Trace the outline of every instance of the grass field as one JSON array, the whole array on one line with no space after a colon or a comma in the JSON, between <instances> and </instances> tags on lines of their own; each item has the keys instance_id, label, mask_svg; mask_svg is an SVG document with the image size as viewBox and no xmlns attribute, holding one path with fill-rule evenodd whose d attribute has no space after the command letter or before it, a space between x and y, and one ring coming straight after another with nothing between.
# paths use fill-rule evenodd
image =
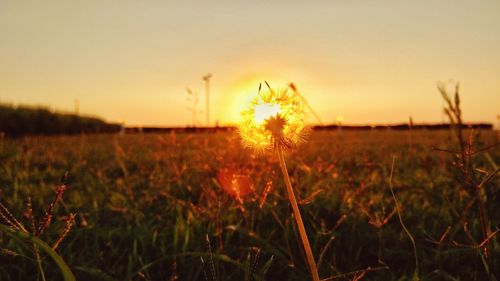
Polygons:
<instances>
[{"instance_id":1,"label":"grass field","mask_svg":"<svg viewBox=\"0 0 500 281\"><path fill-rule=\"evenodd\" d=\"M0 201L26 226L30 225L27 202L30 196L36 223L43 217L64 174L68 172L67 189L60 204L56 206L52 223L40 238L50 245L55 243L69 213L75 213L75 224L56 250L66 262L79 280L304 280L310 277L276 157L254 153L241 147L237 133L211 134L117 135L86 135L70 137L37 137L0 140ZM417 275L421 280L488 280L500 277L500 240L494 235L500 224L500 181L494 175L477 193L468 190L455 154L432 149L438 148L456 151L460 149L450 131L359 131L311 132L309 140L285 156L321 278L329 280L408 280ZM36 280L41 276L30 244L0 232L0 280ZM497 146L471 155L477 180L499 168L500 152ZM254 191L236 198L222 188L221 172L239 175L256 187ZM472 151L498 143L497 131L475 131ZM60 272L50 258L42 253L42 266L48 280L61 280ZM400 207L402 221L415 241L417 257L409 236L402 227L390 188L390 175L394 158L392 185ZM484 218L492 237L482 237L478 199L484 208Z\"/></svg>"}]
</instances>

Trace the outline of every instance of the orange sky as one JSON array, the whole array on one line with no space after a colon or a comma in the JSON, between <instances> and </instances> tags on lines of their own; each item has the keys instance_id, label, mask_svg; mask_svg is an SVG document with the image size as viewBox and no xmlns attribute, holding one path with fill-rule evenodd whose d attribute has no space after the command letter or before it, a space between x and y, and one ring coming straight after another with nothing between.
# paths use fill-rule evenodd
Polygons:
<instances>
[{"instance_id":1,"label":"orange sky","mask_svg":"<svg viewBox=\"0 0 500 281\"><path fill-rule=\"evenodd\" d=\"M415 122L439 122L443 120L441 97L436 89L436 81L461 81L464 120L497 123L500 101L500 4L498 0L483 1L345 1L223 1L0 1L0 101L27 104L44 104L56 109L73 111L75 100L79 101L81 112L101 116L110 121L124 122L129 125L182 126L192 124L185 88L189 87L200 94L199 110L204 110L204 85L201 77L208 72L212 73L211 120L224 124L236 122L248 96L256 92L259 81L266 80L273 86L283 86L293 81L326 124L334 122L337 116L343 116L345 123L361 124L403 122L411 115ZM198 118L201 124L205 121L203 112Z\"/></svg>"}]
</instances>

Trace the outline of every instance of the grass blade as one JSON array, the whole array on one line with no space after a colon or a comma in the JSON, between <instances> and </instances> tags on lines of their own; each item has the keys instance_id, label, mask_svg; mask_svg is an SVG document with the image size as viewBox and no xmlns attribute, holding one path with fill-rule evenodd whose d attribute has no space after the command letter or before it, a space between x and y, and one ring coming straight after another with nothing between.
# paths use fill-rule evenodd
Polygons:
<instances>
[{"instance_id":1,"label":"grass blade","mask_svg":"<svg viewBox=\"0 0 500 281\"><path fill-rule=\"evenodd\" d=\"M26 240L33 243L52 258L59 268L62 274L65 281L77 281L74 275L68 266L62 258L47 244L38 238L28 233L19 231L5 225L0 224L0 231L4 232L9 236L23 240Z\"/></svg>"}]
</instances>

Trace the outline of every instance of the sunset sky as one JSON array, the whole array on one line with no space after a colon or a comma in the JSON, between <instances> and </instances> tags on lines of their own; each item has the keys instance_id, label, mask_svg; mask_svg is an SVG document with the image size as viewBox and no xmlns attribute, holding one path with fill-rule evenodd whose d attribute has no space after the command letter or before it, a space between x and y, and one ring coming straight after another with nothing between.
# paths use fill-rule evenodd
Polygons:
<instances>
[{"instance_id":1,"label":"sunset sky","mask_svg":"<svg viewBox=\"0 0 500 281\"><path fill-rule=\"evenodd\" d=\"M236 123L245 104L256 91L260 81L267 80L272 86L279 87L293 81L325 123L333 123L339 115L349 124L361 124L405 122L412 115L414 122L440 122L445 120L442 111L443 102L436 88L436 81L460 81L464 120L497 123L497 116L500 112L500 1L425 0L421 1L297 1L293 0L257 1L15 1L0 0L0 102L48 106L56 110L72 111L77 99L82 113L100 116L109 121L124 122L128 125L183 126L191 124L192 116L188 109L186 86L200 94L199 110L204 110L204 85L201 76L212 72L211 120L223 124ZM200 124L204 122L204 114L199 115Z\"/></svg>"}]
</instances>

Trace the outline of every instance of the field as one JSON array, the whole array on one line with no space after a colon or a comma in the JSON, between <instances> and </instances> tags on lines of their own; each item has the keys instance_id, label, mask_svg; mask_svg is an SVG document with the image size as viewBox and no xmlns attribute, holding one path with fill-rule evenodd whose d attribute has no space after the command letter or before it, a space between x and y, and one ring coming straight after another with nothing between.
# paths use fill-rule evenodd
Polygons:
<instances>
[{"instance_id":1,"label":"field","mask_svg":"<svg viewBox=\"0 0 500 281\"><path fill-rule=\"evenodd\" d=\"M51 245L56 242L70 213L75 213L75 224L56 250L80 280L310 280L309 274L277 159L273 153L257 154L242 147L236 132L208 134L178 134L86 135L67 137L32 137L0 140L0 202L26 226L30 226L28 198L32 199L33 213L38 223L54 198L54 192L68 171L67 186L62 201L56 205L52 222L39 238ZM496 232L500 224L500 187L498 177L492 175L477 192L469 190L457 161L457 154L435 149L458 151L459 147L451 131L344 131L312 132L307 141L285 155L287 164L321 278L331 280L408 280L417 277L422 280L493 280L500 275L500 241ZM42 280L31 244L0 232L0 280ZM496 131L474 131L471 160L478 181L498 168L500 150L495 146L483 151L479 149L499 143ZM244 189L236 196L224 188L224 175L238 175L243 189L253 184L255 189L246 195ZM50 258L42 253L42 266L47 280L61 280L60 271ZM491 237L483 237L482 220L486 224ZM392 185L398 205L391 193ZM394 159L393 177L390 170Z\"/></svg>"}]
</instances>

